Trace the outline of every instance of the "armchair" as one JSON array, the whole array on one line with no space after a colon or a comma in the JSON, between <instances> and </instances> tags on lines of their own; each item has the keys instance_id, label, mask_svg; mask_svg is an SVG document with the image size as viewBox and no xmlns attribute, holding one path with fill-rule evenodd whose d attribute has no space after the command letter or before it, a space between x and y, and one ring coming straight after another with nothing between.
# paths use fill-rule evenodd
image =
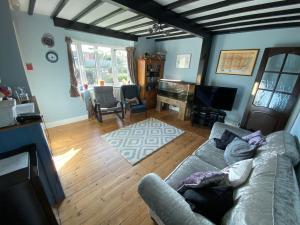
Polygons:
<instances>
[{"instance_id":1,"label":"armchair","mask_svg":"<svg viewBox=\"0 0 300 225\"><path fill-rule=\"evenodd\" d=\"M104 115L111 114L116 114L119 118L123 119L124 115L123 104L120 103L122 102L117 101L113 94L113 87L111 86L96 86L95 88L94 86L95 102L95 113L96 117L99 122L103 122L102 116ZM119 114L119 113L121 113L121 118Z\"/></svg>"},{"instance_id":2,"label":"armchair","mask_svg":"<svg viewBox=\"0 0 300 225\"><path fill-rule=\"evenodd\" d=\"M123 105L124 105L125 113L128 111L130 112L130 116L134 113L139 113L144 112L147 118L147 109L145 105L141 100L139 96L139 91L140 93L139 87L136 85L123 85L121 88L121 94Z\"/></svg>"}]
</instances>

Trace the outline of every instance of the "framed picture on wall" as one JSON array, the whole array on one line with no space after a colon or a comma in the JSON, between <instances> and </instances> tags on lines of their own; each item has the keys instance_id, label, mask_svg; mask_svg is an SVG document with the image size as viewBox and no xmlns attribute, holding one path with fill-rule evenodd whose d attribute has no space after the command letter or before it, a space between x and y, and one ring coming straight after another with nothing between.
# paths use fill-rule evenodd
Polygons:
<instances>
[{"instance_id":1,"label":"framed picture on wall","mask_svg":"<svg viewBox=\"0 0 300 225\"><path fill-rule=\"evenodd\" d=\"M176 68L189 68L190 66L191 54L177 54L176 61Z\"/></svg>"},{"instance_id":2,"label":"framed picture on wall","mask_svg":"<svg viewBox=\"0 0 300 225\"><path fill-rule=\"evenodd\" d=\"M216 71L217 74L242 75L247 76L252 76L253 71L259 51L259 49L246 49L244 50L221 50Z\"/></svg>"}]
</instances>

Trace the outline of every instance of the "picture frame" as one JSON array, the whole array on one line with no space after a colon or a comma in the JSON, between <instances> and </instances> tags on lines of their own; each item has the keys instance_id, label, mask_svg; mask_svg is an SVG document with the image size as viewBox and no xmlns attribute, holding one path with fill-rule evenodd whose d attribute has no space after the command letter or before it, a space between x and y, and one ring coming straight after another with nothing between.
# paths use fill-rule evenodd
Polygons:
<instances>
[{"instance_id":1,"label":"picture frame","mask_svg":"<svg viewBox=\"0 0 300 225\"><path fill-rule=\"evenodd\" d=\"M185 69L190 68L191 54L177 54L176 61L176 68Z\"/></svg>"},{"instance_id":2,"label":"picture frame","mask_svg":"<svg viewBox=\"0 0 300 225\"><path fill-rule=\"evenodd\" d=\"M221 50L220 53L216 70L216 74L236 75L248 76L252 76L252 75L256 62L259 51L259 49L240 49L236 50Z\"/></svg>"}]
</instances>

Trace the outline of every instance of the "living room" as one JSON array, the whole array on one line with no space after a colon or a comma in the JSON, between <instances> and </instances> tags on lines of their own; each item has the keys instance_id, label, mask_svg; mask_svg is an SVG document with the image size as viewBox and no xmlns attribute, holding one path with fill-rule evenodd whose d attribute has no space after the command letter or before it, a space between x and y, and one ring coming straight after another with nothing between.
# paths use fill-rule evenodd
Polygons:
<instances>
[{"instance_id":1,"label":"living room","mask_svg":"<svg viewBox=\"0 0 300 225\"><path fill-rule=\"evenodd\" d=\"M0 164L3 171L1 197L5 202L1 207L1 224L56 224L173 224L300 224L300 204L298 183L300 175L300 113L300 66L300 1L264 0L242 1L159 0L155 1L91 0L57 0L53 1L37 0L5 0L0 3L2 33L0 79L0 149ZM21 156L24 161L18 172L11 169L12 165L21 166ZM24 187L27 178L29 186Z\"/></svg>"}]
</instances>

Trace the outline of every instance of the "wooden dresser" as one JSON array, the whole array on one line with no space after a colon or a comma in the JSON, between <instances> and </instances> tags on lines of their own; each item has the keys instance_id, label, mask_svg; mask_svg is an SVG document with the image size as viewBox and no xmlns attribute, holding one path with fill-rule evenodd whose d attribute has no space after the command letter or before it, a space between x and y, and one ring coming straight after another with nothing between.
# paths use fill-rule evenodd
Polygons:
<instances>
[{"instance_id":1,"label":"wooden dresser","mask_svg":"<svg viewBox=\"0 0 300 225\"><path fill-rule=\"evenodd\" d=\"M163 77L164 61L164 60L157 58L149 58L145 59L141 58L142 59L138 59L138 84L141 88L140 98L146 102L146 105L147 109L155 108L156 106L156 100L158 85L159 80Z\"/></svg>"}]
</instances>

